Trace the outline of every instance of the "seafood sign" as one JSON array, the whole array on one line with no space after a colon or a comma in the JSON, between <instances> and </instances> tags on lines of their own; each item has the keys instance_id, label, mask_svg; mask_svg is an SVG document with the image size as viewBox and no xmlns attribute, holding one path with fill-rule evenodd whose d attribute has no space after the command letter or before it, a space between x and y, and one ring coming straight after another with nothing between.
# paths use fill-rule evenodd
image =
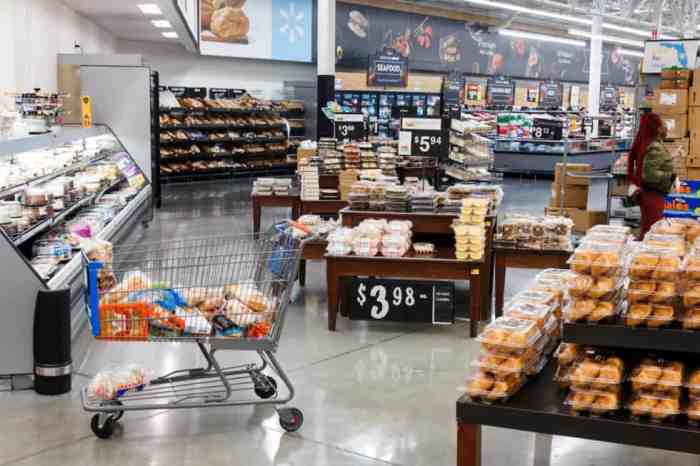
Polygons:
<instances>
[{"instance_id":1,"label":"seafood sign","mask_svg":"<svg viewBox=\"0 0 700 466\"><path fill-rule=\"evenodd\" d=\"M388 86L406 87L407 83L408 69L408 63L406 58L402 56L394 50L389 48L379 53L370 56L367 78L367 82L369 86Z\"/></svg>"}]
</instances>

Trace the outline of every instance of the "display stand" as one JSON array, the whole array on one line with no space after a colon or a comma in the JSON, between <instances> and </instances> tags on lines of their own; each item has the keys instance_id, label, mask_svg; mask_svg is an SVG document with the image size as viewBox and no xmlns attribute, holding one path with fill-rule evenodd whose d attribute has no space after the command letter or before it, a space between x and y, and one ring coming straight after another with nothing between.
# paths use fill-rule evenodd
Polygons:
<instances>
[{"instance_id":1,"label":"display stand","mask_svg":"<svg viewBox=\"0 0 700 466\"><path fill-rule=\"evenodd\" d=\"M306 240L303 245L302 256L299 267L299 273L298 277L300 286L304 288L306 279L306 260L324 260L328 243L326 240L318 239Z\"/></svg>"},{"instance_id":2,"label":"display stand","mask_svg":"<svg viewBox=\"0 0 700 466\"><path fill-rule=\"evenodd\" d=\"M253 213L253 231L256 235L260 232L262 208L265 207L275 207L282 208L286 207L291 208L291 219L297 219L300 215L300 198L298 192L290 192L289 194L283 195L252 195Z\"/></svg>"},{"instance_id":3,"label":"display stand","mask_svg":"<svg viewBox=\"0 0 700 466\"><path fill-rule=\"evenodd\" d=\"M307 214L324 215L332 215L334 216L338 214L340 210L348 206L348 202L341 200L301 200L300 214L303 215Z\"/></svg>"},{"instance_id":4,"label":"display stand","mask_svg":"<svg viewBox=\"0 0 700 466\"><path fill-rule=\"evenodd\" d=\"M535 269L558 268L568 268L567 261L571 254L571 251L552 250L534 250L510 248L497 245L493 245L493 250L495 269L495 313L497 317L502 315L504 300L504 294L507 268Z\"/></svg>"}]
</instances>

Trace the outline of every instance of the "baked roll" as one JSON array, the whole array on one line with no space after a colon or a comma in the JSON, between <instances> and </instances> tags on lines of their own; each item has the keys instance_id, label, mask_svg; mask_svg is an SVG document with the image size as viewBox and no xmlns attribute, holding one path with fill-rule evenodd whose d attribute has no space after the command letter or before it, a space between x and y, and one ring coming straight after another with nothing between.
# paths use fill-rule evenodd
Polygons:
<instances>
[{"instance_id":1,"label":"baked roll","mask_svg":"<svg viewBox=\"0 0 700 466\"><path fill-rule=\"evenodd\" d=\"M250 29L250 24L248 19L243 10L239 8L226 7L217 10L213 13L211 21L211 28L212 32L221 39L231 41L240 40L246 37Z\"/></svg>"}]
</instances>

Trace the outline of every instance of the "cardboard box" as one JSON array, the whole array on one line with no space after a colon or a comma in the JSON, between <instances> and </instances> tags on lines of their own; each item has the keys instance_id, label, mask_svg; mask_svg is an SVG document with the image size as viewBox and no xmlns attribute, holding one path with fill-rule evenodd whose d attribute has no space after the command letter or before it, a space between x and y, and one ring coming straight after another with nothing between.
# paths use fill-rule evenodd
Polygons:
<instances>
[{"instance_id":1,"label":"cardboard box","mask_svg":"<svg viewBox=\"0 0 700 466\"><path fill-rule=\"evenodd\" d=\"M697 81L689 90L688 103L689 107L695 107L700 106L700 81Z\"/></svg>"},{"instance_id":2,"label":"cardboard box","mask_svg":"<svg viewBox=\"0 0 700 466\"><path fill-rule=\"evenodd\" d=\"M685 167L688 168L700 168L700 155L692 155L694 156L689 156L686 160Z\"/></svg>"},{"instance_id":3,"label":"cardboard box","mask_svg":"<svg viewBox=\"0 0 700 466\"><path fill-rule=\"evenodd\" d=\"M660 114L662 122L666 125L667 131L667 139L676 139L685 138L688 133L688 121L687 114L677 115Z\"/></svg>"},{"instance_id":4,"label":"cardboard box","mask_svg":"<svg viewBox=\"0 0 700 466\"><path fill-rule=\"evenodd\" d=\"M564 207L569 208L586 209L588 202L588 186L570 185L564 185ZM556 183L552 183L551 190L550 207L558 208L561 204L560 203L561 185Z\"/></svg>"},{"instance_id":5,"label":"cardboard box","mask_svg":"<svg viewBox=\"0 0 700 466\"><path fill-rule=\"evenodd\" d=\"M700 155L700 130L689 131L689 143L688 156L690 157Z\"/></svg>"},{"instance_id":6,"label":"cardboard box","mask_svg":"<svg viewBox=\"0 0 700 466\"><path fill-rule=\"evenodd\" d=\"M687 79L662 79L660 89L666 90L671 89L689 89L690 85L690 81Z\"/></svg>"},{"instance_id":7,"label":"cardboard box","mask_svg":"<svg viewBox=\"0 0 700 466\"><path fill-rule=\"evenodd\" d=\"M684 138L679 140L671 141L667 141L663 142L664 147L666 148L674 161L685 161L690 153L690 138Z\"/></svg>"},{"instance_id":8,"label":"cardboard box","mask_svg":"<svg viewBox=\"0 0 700 466\"><path fill-rule=\"evenodd\" d=\"M689 107L688 112L688 127L689 131L700 131L700 107Z\"/></svg>"},{"instance_id":9,"label":"cardboard box","mask_svg":"<svg viewBox=\"0 0 700 466\"><path fill-rule=\"evenodd\" d=\"M611 183L611 195L616 196L627 196L628 192L629 185L626 177L620 176L615 176Z\"/></svg>"},{"instance_id":10,"label":"cardboard box","mask_svg":"<svg viewBox=\"0 0 700 466\"><path fill-rule=\"evenodd\" d=\"M666 80L669 79L682 79L689 80L691 77L692 71L686 68L671 68L662 70L661 75L662 79Z\"/></svg>"},{"instance_id":11,"label":"cardboard box","mask_svg":"<svg viewBox=\"0 0 700 466\"><path fill-rule=\"evenodd\" d=\"M687 180L694 180L692 181L700 180L700 169L694 168L687 168L687 176L684 178Z\"/></svg>"},{"instance_id":12,"label":"cardboard box","mask_svg":"<svg viewBox=\"0 0 700 466\"><path fill-rule=\"evenodd\" d=\"M688 108L689 90L675 90L656 89L654 95L654 101L652 105L652 108L654 112L665 115L677 115L686 114Z\"/></svg>"},{"instance_id":13,"label":"cardboard box","mask_svg":"<svg viewBox=\"0 0 700 466\"><path fill-rule=\"evenodd\" d=\"M566 173L589 172L593 169L590 164L573 163L568 163L566 167ZM590 184L590 180L586 178L579 178L566 175L565 185L572 185L587 186ZM553 183L560 184L564 174L563 171L563 164L557 163L555 167L555 179Z\"/></svg>"},{"instance_id":14,"label":"cardboard box","mask_svg":"<svg viewBox=\"0 0 700 466\"><path fill-rule=\"evenodd\" d=\"M569 208L564 210L563 215L571 219L574 223L573 230L578 233L584 233L592 227L599 224L607 224L608 220L606 211L591 211ZM561 215L559 208L545 208L545 215Z\"/></svg>"}]
</instances>

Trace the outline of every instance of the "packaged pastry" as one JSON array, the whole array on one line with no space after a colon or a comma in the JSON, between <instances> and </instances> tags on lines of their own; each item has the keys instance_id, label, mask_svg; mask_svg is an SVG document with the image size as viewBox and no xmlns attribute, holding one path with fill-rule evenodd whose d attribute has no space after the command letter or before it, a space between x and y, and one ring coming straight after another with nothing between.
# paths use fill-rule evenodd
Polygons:
<instances>
[{"instance_id":1,"label":"packaged pastry","mask_svg":"<svg viewBox=\"0 0 700 466\"><path fill-rule=\"evenodd\" d=\"M552 315L555 306L551 304L543 304L527 302L523 300L514 299L515 300L508 302L504 307L503 315L519 319L529 320L535 322L539 329L543 330L546 323Z\"/></svg>"},{"instance_id":2,"label":"packaged pastry","mask_svg":"<svg viewBox=\"0 0 700 466\"><path fill-rule=\"evenodd\" d=\"M661 327L671 324L675 319L676 312L673 305L669 304L655 304L640 302L636 302L629 305L623 314L625 325L633 327L641 326L656 327Z\"/></svg>"},{"instance_id":3,"label":"packaged pastry","mask_svg":"<svg viewBox=\"0 0 700 466\"><path fill-rule=\"evenodd\" d=\"M700 398L700 369L696 369L692 371L688 377L686 385L690 396Z\"/></svg>"},{"instance_id":4,"label":"packaged pastry","mask_svg":"<svg viewBox=\"0 0 700 466\"><path fill-rule=\"evenodd\" d=\"M700 224L697 220L682 218L664 218L652 225L650 229L650 233L665 235L673 235L682 237L687 241L691 243L699 236L700 230Z\"/></svg>"},{"instance_id":5,"label":"packaged pastry","mask_svg":"<svg viewBox=\"0 0 700 466\"><path fill-rule=\"evenodd\" d=\"M626 233L618 232L605 233L595 232L590 232L585 235L581 241L581 243L592 242L590 243L607 244L612 244L621 247L625 246L630 240L630 235Z\"/></svg>"},{"instance_id":6,"label":"packaged pastry","mask_svg":"<svg viewBox=\"0 0 700 466\"><path fill-rule=\"evenodd\" d=\"M511 374L520 374L531 375L539 371L541 363L541 352L536 351L524 353L520 355L494 354L483 349L480 356L472 362L472 366L480 369L481 372L488 373L498 378L506 377ZM541 341L546 341L546 338Z\"/></svg>"},{"instance_id":7,"label":"packaged pastry","mask_svg":"<svg viewBox=\"0 0 700 466\"><path fill-rule=\"evenodd\" d=\"M688 403L686 410L686 414L689 420L693 422L693 423L697 423L700 419L700 398L691 398Z\"/></svg>"},{"instance_id":8,"label":"packaged pastry","mask_svg":"<svg viewBox=\"0 0 700 466\"><path fill-rule=\"evenodd\" d=\"M592 351L588 351L571 365L571 369L569 373L569 378L572 388L583 390L592 390L609 391L622 383L624 379L624 364L621 358L613 355L608 355L597 353Z\"/></svg>"},{"instance_id":9,"label":"packaged pastry","mask_svg":"<svg viewBox=\"0 0 700 466\"><path fill-rule=\"evenodd\" d=\"M627 294L627 298L630 303L644 303L667 304L673 303L676 297L680 295L678 285L674 282L668 282L649 280L632 280L629 284Z\"/></svg>"},{"instance_id":10,"label":"packaged pastry","mask_svg":"<svg viewBox=\"0 0 700 466\"><path fill-rule=\"evenodd\" d=\"M519 390L525 382L525 377L521 374L510 374L502 378L498 378L490 374L479 371L470 377L467 382L467 394L473 399L479 399L485 401L505 401Z\"/></svg>"},{"instance_id":11,"label":"packaged pastry","mask_svg":"<svg viewBox=\"0 0 700 466\"><path fill-rule=\"evenodd\" d=\"M680 277L681 267L681 259L674 249L663 248L642 244L635 252L632 257L629 269L629 275L632 280L651 280L671 282L677 282Z\"/></svg>"},{"instance_id":12,"label":"packaged pastry","mask_svg":"<svg viewBox=\"0 0 700 466\"><path fill-rule=\"evenodd\" d=\"M619 291L624 281L619 277L610 277L606 276L594 277L590 275L582 274L573 272L568 281L570 295L575 298L587 298L599 300L611 300Z\"/></svg>"},{"instance_id":13,"label":"packaged pastry","mask_svg":"<svg viewBox=\"0 0 700 466\"><path fill-rule=\"evenodd\" d=\"M631 235L632 231L630 227L622 225L608 225L602 224L600 225L596 225L590 228L586 233L589 234L595 233L612 234L624 234Z\"/></svg>"},{"instance_id":14,"label":"packaged pastry","mask_svg":"<svg viewBox=\"0 0 700 466\"><path fill-rule=\"evenodd\" d=\"M601 415L619 410L621 407L621 391L618 389L608 392L594 392L582 390L571 390L563 403L575 412L588 412L593 415Z\"/></svg>"},{"instance_id":15,"label":"packaged pastry","mask_svg":"<svg viewBox=\"0 0 700 466\"><path fill-rule=\"evenodd\" d=\"M700 329L700 306L689 308L684 310L682 314L680 319L682 323L683 328L690 330Z\"/></svg>"},{"instance_id":16,"label":"packaged pastry","mask_svg":"<svg viewBox=\"0 0 700 466\"><path fill-rule=\"evenodd\" d=\"M683 265L684 275L687 280L693 281L700 280L700 255L694 255L687 256Z\"/></svg>"},{"instance_id":17,"label":"packaged pastry","mask_svg":"<svg viewBox=\"0 0 700 466\"><path fill-rule=\"evenodd\" d=\"M596 299L583 299L577 298L571 300L568 305L564 310L564 317L569 322L579 322L600 323L610 321L619 311L619 306L612 302L595 300Z\"/></svg>"},{"instance_id":18,"label":"packaged pastry","mask_svg":"<svg viewBox=\"0 0 700 466\"><path fill-rule=\"evenodd\" d=\"M679 398L669 397L666 398L647 394L643 394L635 393L628 403L627 408L633 417L650 417L651 420L660 421L668 419L681 413L680 402Z\"/></svg>"},{"instance_id":19,"label":"packaged pastry","mask_svg":"<svg viewBox=\"0 0 700 466\"><path fill-rule=\"evenodd\" d=\"M503 316L498 318L486 327L485 331L476 339L487 349L491 349L506 352L516 352L524 350L533 345L542 334L535 322L526 320Z\"/></svg>"},{"instance_id":20,"label":"packaged pastry","mask_svg":"<svg viewBox=\"0 0 700 466\"><path fill-rule=\"evenodd\" d=\"M582 349L579 345L571 343L561 343L554 354L554 357L558 359L559 365L560 367L565 366L572 366L575 361L579 359L579 358L583 353Z\"/></svg>"},{"instance_id":21,"label":"packaged pastry","mask_svg":"<svg viewBox=\"0 0 700 466\"><path fill-rule=\"evenodd\" d=\"M676 361L667 361L663 359L644 358L637 366L632 369L629 379L633 390L640 391L661 393L675 390L683 385L684 377L684 367L683 363Z\"/></svg>"},{"instance_id":22,"label":"packaged pastry","mask_svg":"<svg viewBox=\"0 0 700 466\"><path fill-rule=\"evenodd\" d=\"M681 257L686 255L685 240L683 237L672 235L664 235L651 233L647 233L644 238L643 244L648 247L669 250L675 255Z\"/></svg>"},{"instance_id":23,"label":"packaged pastry","mask_svg":"<svg viewBox=\"0 0 700 466\"><path fill-rule=\"evenodd\" d=\"M600 277L605 276L610 277L619 275L623 264L622 258L623 254L623 248L614 244L598 243L583 243L574 252L569 261L571 270L580 274L589 275L596 277Z\"/></svg>"}]
</instances>

